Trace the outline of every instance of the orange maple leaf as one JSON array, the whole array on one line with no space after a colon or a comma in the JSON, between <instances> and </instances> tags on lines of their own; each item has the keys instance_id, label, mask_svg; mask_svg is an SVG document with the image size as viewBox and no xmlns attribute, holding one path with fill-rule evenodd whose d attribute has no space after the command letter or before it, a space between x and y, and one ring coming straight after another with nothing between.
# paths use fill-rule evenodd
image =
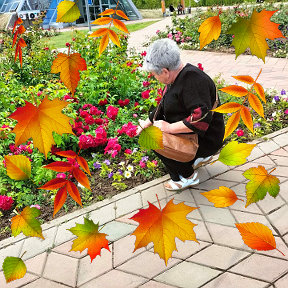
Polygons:
<instances>
[{"instance_id":1,"label":"orange maple leaf","mask_svg":"<svg viewBox=\"0 0 288 288\"><path fill-rule=\"evenodd\" d=\"M243 240L246 245L253 249L266 251L269 250L273 250L275 249L285 256L283 253L276 248L276 242L271 230L266 226L260 223L250 222L252 223L243 223L235 224L241 235Z\"/></svg>"},{"instance_id":2,"label":"orange maple leaf","mask_svg":"<svg viewBox=\"0 0 288 288\"><path fill-rule=\"evenodd\" d=\"M74 134L71 126L69 122L70 118L62 113L60 111L70 103L57 99L50 101L46 96L38 107L26 101L24 107L17 108L17 110L8 117L18 121L18 122L11 132L16 134L15 145L17 146L25 142L30 138L33 138L33 143L34 147L38 148L40 152L44 154L46 159L48 153L51 149L51 147L55 142L52 133L53 131L61 135L64 133Z\"/></svg>"},{"instance_id":3,"label":"orange maple leaf","mask_svg":"<svg viewBox=\"0 0 288 288\"><path fill-rule=\"evenodd\" d=\"M190 240L197 242L196 235L193 229L197 224L194 224L185 218L187 214L198 208L186 206L183 202L175 205L173 202L172 198L162 210L158 209L155 205L149 203L149 208L145 209L140 209L139 212L129 219L139 222L139 225L131 235L136 235L135 247L134 251L142 247L147 246L150 242L154 242L154 252L159 254L160 258L164 259L166 266L168 259L172 256L172 252L176 250L175 237L179 238L181 241Z\"/></svg>"},{"instance_id":4,"label":"orange maple leaf","mask_svg":"<svg viewBox=\"0 0 288 288\"><path fill-rule=\"evenodd\" d=\"M282 33L278 28L279 24L270 21L270 19L274 13L279 10L271 11L266 11L265 9L258 13L256 10L254 10L250 19L246 19L240 18L236 24L235 22L227 33L230 34L234 34L235 36L231 44L235 47L236 58L241 54L249 47L252 55L256 55L257 57L262 59L264 63L266 54L269 47L266 41L266 38L273 40L276 38L285 38Z\"/></svg>"},{"instance_id":5,"label":"orange maple leaf","mask_svg":"<svg viewBox=\"0 0 288 288\"><path fill-rule=\"evenodd\" d=\"M80 76L79 71L87 70L86 62L85 59L83 59L79 53L74 53L70 55L69 55L62 53L58 53L57 57L56 58L53 62L51 69L51 73L60 73L60 78L61 80L67 88L71 91L72 95L74 95L76 89L79 81L80 80Z\"/></svg>"},{"instance_id":6,"label":"orange maple leaf","mask_svg":"<svg viewBox=\"0 0 288 288\"><path fill-rule=\"evenodd\" d=\"M72 247L70 251L78 251L82 252L84 249L88 248L88 254L90 255L91 263L95 257L101 253L101 249L104 248L111 252L108 245L108 241L106 238L107 234L99 233L99 224L100 223L96 224L91 220L84 217L84 224L80 224L76 223L76 226L66 230L68 230L78 237L73 242Z\"/></svg>"}]
</instances>

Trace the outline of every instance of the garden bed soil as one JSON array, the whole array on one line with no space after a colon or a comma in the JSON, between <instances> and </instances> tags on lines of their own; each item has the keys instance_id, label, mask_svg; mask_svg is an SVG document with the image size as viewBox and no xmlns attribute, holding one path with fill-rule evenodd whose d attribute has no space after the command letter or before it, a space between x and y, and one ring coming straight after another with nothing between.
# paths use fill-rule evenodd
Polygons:
<instances>
[{"instance_id":1,"label":"garden bed soil","mask_svg":"<svg viewBox=\"0 0 288 288\"><path fill-rule=\"evenodd\" d=\"M86 207L94 203L101 201L99 198L107 199L112 197L117 194L121 193L122 191L116 189L111 185L112 181L107 181L100 177L98 172L95 173L91 172L90 185L91 183L91 190L93 199L87 204L82 207ZM42 224L70 213L83 208L75 202L69 195L64 205L65 210L63 206L53 218L54 207L52 202L41 203L40 207L41 214L38 218ZM11 210L2 212L3 215L0 219L0 241L7 238L12 236L10 226L11 228L11 218L15 216L12 208ZM137 175L123 181L127 186L126 190L132 189L137 186L153 180L153 178L149 179L140 174ZM160 177L165 175L167 172L163 170ZM80 195L83 196L80 188ZM36 193L40 191L37 189Z\"/></svg>"}]
</instances>

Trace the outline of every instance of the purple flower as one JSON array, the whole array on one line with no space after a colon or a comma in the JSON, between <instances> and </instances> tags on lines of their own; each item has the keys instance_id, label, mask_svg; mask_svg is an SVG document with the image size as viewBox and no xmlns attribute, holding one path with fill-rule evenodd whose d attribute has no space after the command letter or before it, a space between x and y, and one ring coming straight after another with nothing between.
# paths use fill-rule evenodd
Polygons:
<instances>
[{"instance_id":1,"label":"purple flower","mask_svg":"<svg viewBox=\"0 0 288 288\"><path fill-rule=\"evenodd\" d=\"M258 128L262 126L261 125L260 123L255 123L254 126L254 128Z\"/></svg>"},{"instance_id":2,"label":"purple flower","mask_svg":"<svg viewBox=\"0 0 288 288\"><path fill-rule=\"evenodd\" d=\"M143 162L147 162L149 158L148 156L143 156L141 160Z\"/></svg>"},{"instance_id":3,"label":"purple flower","mask_svg":"<svg viewBox=\"0 0 288 288\"><path fill-rule=\"evenodd\" d=\"M110 172L108 175L109 180L113 175L113 172Z\"/></svg>"},{"instance_id":4,"label":"purple flower","mask_svg":"<svg viewBox=\"0 0 288 288\"><path fill-rule=\"evenodd\" d=\"M278 96L274 96L273 98L276 102L280 101L280 97Z\"/></svg>"},{"instance_id":5,"label":"purple flower","mask_svg":"<svg viewBox=\"0 0 288 288\"><path fill-rule=\"evenodd\" d=\"M118 169L119 174L122 175L123 175L123 171L120 169Z\"/></svg>"},{"instance_id":6,"label":"purple flower","mask_svg":"<svg viewBox=\"0 0 288 288\"><path fill-rule=\"evenodd\" d=\"M93 166L97 169L101 168L101 164L99 162L95 162L94 164L93 162Z\"/></svg>"},{"instance_id":7,"label":"purple flower","mask_svg":"<svg viewBox=\"0 0 288 288\"><path fill-rule=\"evenodd\" d=\"M227 113L227 114L229 117L232 116L232 113Z\"/></svg>"},{"instance_id":8,"label":"purple flower","mask_svg":"<svg viewBox=\"0 0 288 288\"><path fill-rule=\"evenodd\" d=\"M106 164L106 165L110 165L112 163L107 159L102 162Z\"/></svg>"},{"instance_id":9,"label":"purple flower","mask_svg":"<svg viewBox=\"0 0 288 288\"><path fill-rule=\"evenodd\" d=\"M281 91L281 95L286 95L286 92L283 88Z\"/></svg>"}]
</instances>

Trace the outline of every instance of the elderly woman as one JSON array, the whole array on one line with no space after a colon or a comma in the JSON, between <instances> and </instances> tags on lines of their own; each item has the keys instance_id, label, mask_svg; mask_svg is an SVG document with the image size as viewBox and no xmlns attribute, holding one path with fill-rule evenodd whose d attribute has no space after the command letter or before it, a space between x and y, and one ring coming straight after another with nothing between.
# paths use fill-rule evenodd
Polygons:
<instances>
[{"instance_id":1,"label":"elderly woman","mask_svg":"<svg viewBox=\"0 0 288 288\"><path fill-rule=\"evenodd\" d=\"M211 160L211 155L215 154L222 146L225 129L224 122L222 114L209 112L212 108L216 100L216 88L214 82L208 75L198 68L188 63L184 66L180 59L180 51L175 41L166 38L155 41L149 48L144 62L143 69L150 71L159 82L166 84L163 93L163 97L159 112L153 124L155 108L146 120L139 120L139 125L137 131L138 135L143 130L151 125L158 127L161 131L173 134L182 133L197 133L199 146L195 158L189 162L179 162L165 157L154 151L164 164L170 174L171 180L165 183L164 186L167 190L179 190L193 186L199 183L195 170L203 164ZM196 123L192 123L198 119L202 120Z\"/></svg>"}]
</instances>

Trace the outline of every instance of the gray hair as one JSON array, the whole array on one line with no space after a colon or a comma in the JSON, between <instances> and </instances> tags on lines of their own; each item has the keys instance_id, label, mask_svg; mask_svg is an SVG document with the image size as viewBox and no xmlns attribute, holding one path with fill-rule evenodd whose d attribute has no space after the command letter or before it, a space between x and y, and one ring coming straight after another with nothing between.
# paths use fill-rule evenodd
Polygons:
<instances>
[{"instance_id":1,"label":"gray hair","mask_svg":"<svg viewBox=\"0 0 288 288\"><path fill-rule=\"evenodd\" d=\"M180 56L180 50L175 41L168 38L164 38L166 39L161 39L157 40L150 45L147 52L143 65L143 69L150 72L154 72L159 75L162 71L163 68L167 68L169 70L174 70L178 69L181 63Z\"/></svg>"}]
</instances>

